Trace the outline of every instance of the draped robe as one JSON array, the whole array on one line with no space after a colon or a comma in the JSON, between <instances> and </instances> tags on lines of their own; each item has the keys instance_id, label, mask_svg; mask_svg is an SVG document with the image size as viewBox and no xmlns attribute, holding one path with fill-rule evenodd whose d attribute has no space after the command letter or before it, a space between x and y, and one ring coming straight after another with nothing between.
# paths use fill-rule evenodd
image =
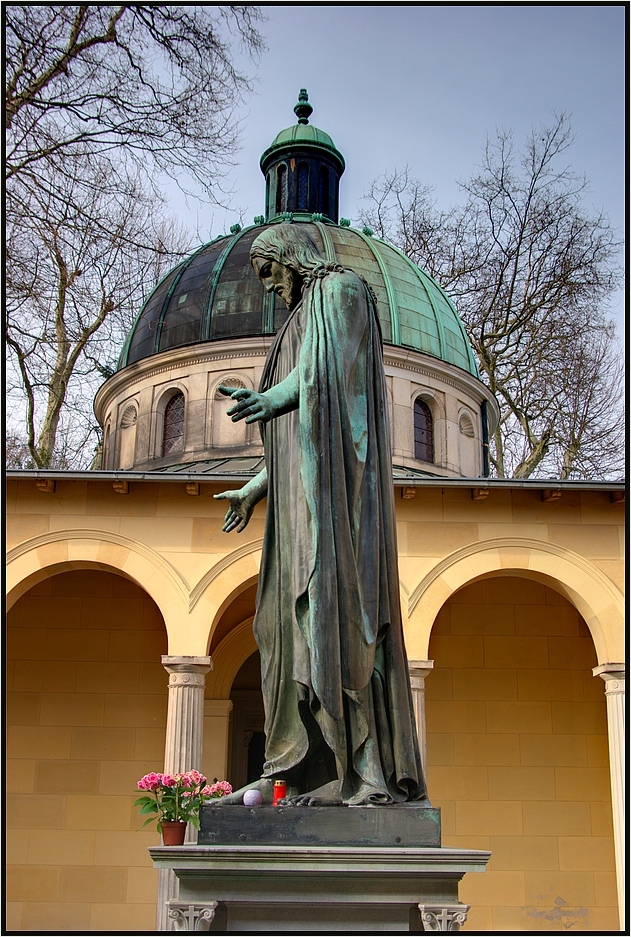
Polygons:
<instances>
[{"instance_id":1,"label":"draped robe","mask_svg":"<svg viewBox=\"0 0 631 937\"><path fill-rule=\"evenodd\" d=\"M254 631L261 653L266 742L265 777L283 777L304 792L339 776L343 802L400 802L425 798L401 621L388 416L380 331L373 300L363 281L349 270L335 270L313 278L304 289L302 299L276 337L268 355L259 391L263 392L299 368L299 408L272 420L262 428L268 477L267 514Z\"/></svg>"}]
</instances>

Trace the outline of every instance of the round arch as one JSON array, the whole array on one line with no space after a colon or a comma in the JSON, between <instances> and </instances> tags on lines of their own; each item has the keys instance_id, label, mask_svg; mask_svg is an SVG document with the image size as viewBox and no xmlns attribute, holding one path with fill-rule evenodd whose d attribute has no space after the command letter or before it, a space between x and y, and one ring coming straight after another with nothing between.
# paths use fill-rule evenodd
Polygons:
<instances>
[{"instance_id":1,"label":"round arch","mask_svg":"<svg viewBox=\"0 0 631 937\"><path fill-rule=\"evenodd\" d=\"M252 632L253 617L249 617L232 629L222 640L213 654L213 669L207 678L206 691L206 698L221 699L229 699L232 684L241 666L258 648Z\"/></svg>"},{"instance_id":2,"label":"round arch","mask_svg":"<svg viewBox=\"0 0 631 937\"><path fill-rule=\"evenodd\" d=\"M188 590L177 570L163 558L148 547L117 533L101 530L80 529L73 531L63 531L44 534L26 541L7 554L7 607L11 608L16 601L38 582L62 572L78 569L98 569L119 574L140 586L155 602L164 619L170 646L172 634L180 628L188 613Z\"/></svg>"},{"instance_id":3,"label":"round arch","mask_svg":"<svg viewBox=\"0 0 631 937\"><path fill-rule=\"evenodd\" d=\"M427 404L432 414L433 420L442 420L446 419L446 415L445 404L440 393L434 389L420 384L415 383L412 388L409 399L410 401L410 409L412 409L416 400L420 398Z\"/></svg>"},{"instance_id":4,"label":"round arch","mask_svg":"<svg viewBox=\"0 0 631 937\"><path fill-rule=\"evenodd\" d=\"M411 659L427 659L431 629L440 609L454 592L473 581L493 575L518 575L536 580L557 590L575 606L584 619L591 633L599 663L624 659L623 596L613 583L595 566L583 557L557 544L520 538L506 538L479 542L462 548L437 563L410 592L405 636L408 655Z\"/></svg>"},{"instance_id":5,"label":"round arch","mask_svg":"<svg viewBox=\"0 0 631 937\"><path fill-rule=\"evenodd\" d=\"M199 636L200 645L203 636L204 648L195 653L208 654L215 630L224 612L236 597L252 585L258 578L261 556L262 540L258 539L241 546L223 558L204 574L190 592L189 606L191 619L191 627Z\"/></svg>"},{"instance_id":6,"label":"round arch","mask_svg":"<svg viewBox=\"0 0 631 937\"><path fill-rule=\"evenodd\" d=\"M161 458L163 454L163 442L165 413L170 400L181 393L184 399L184 431L183 446L185 450L188 435L189 409L189 389L186 381L177 378L157 389L153 409L152 426L153 440L151 446L152 458Z\"/></svg>"}]
</instances>

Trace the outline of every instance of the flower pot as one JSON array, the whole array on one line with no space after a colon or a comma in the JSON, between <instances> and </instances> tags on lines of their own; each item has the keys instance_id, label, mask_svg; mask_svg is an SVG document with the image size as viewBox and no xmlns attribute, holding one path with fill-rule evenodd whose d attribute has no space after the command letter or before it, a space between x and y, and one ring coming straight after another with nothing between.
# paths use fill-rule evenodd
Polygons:
<instances>
[{"instance_id":1,"label":"flower pot","mask_svg":"<svg viewBox=\"0 0 631 937\"><path fill-rule=\"evenodd\" d=\"M187 825L187 821L162 821L162 837L163 845L170 846L182 845L184 843Z\"/></svg>"}]
</instances>

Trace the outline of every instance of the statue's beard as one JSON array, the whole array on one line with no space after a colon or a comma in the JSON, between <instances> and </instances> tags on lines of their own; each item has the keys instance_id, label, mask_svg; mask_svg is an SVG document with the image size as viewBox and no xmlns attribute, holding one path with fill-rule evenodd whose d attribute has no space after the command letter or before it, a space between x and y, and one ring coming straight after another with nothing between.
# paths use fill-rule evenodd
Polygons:
<instances>
[{"instance_id":1,"label":"statue's beard","mask_svg":"<svg viewBox=\"0 0 631 937\"><path fill-rule=\"evenodd\" d=\"M282 276L281 283L276 286L275 290L285 303L290 310L294 308L300 300L302 291L302 280L295 271L288 267L284 267Z\"/></svg>"}]
</instances>

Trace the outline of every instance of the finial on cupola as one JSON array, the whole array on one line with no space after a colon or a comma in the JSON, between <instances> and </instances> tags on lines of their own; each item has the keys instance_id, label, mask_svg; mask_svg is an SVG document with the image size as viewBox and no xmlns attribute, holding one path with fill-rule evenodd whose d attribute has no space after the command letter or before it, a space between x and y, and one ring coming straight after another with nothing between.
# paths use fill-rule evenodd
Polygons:
<instances>
[{"instance_id":1,"label":"finial on cupola","mask_svg":"<svg viewBox=\"0 0 631 937\"><path fill-rule=\"evenodd\" d=\"M308 102L308 95L307 90L303 88L300 91L298 98L298 103L294 106L294 111L298 118L298 124L308 124L308 119L313 112L313 108Z\"/></svg>"}]
</instances>

